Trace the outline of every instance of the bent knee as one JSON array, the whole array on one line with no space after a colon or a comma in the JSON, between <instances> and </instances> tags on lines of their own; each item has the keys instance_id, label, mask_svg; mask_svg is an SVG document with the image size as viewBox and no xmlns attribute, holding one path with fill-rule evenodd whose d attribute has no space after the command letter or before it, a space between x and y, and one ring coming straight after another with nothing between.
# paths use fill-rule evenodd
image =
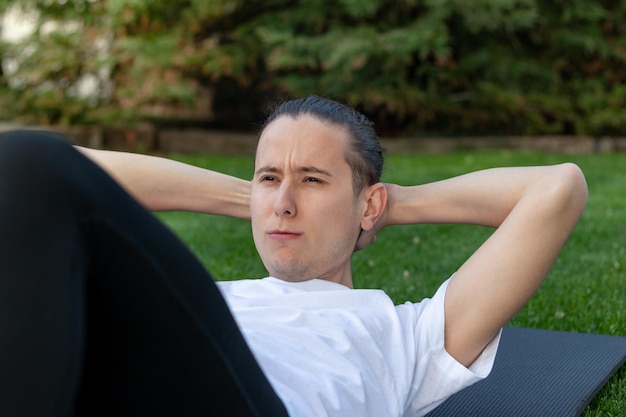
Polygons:
<instances>
[{"instance_id":1,"label":"bent knee","mask_svg":"<svg viewBox=\"0 0 626 417\"><path fill-rule=\"evenodd\" d=\"M68 139L57 133L47 131L27 130L17 130L0 134L0 153L5 155L10 152L15 158L22 155L33 156L39 155L47 151L71 147Z\"/></svg>"},{"instance_id":2,"label":"bent knee","mask_svg":"<svg viewBox=\"0 0 626 417\"><path fill-rule=\"evenodd\" d=\"M64 156L71 152L75 152L67 139L60 135L52 132L29 130L19 130L0 134L0 171L5 174L17 175L48 166L56 164L63 164Z\"/></svg>"}]
</instances>

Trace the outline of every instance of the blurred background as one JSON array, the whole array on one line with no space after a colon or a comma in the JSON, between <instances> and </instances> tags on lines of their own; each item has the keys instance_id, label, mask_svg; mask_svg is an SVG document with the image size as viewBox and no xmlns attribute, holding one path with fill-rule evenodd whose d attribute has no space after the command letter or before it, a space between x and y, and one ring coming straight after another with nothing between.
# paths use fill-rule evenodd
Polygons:
<instances>
[{"instance_id":1,"label":"blurred background","mask_svg":"<svg viewBox=\"0 0 626 417\"><path fill-rule=\"evenodd\" d=\"M375 121L380 134L386 138L483 137L559 137L558 148L587 137L587 143L576 145L587 150L625 150L626 121L626 1L557 0L123 0L0 0L2 65L0 72L0 123L62 127L94 145L124 145L156 150L167 145L169 129L254 133L267 111L268 103L313 93L337 99L359 109ZM216 141L237 142L238 136L225 136Z\"/></svg>"},{"instance_id":2,"label":"blurred background","mask_svg":"<svg viewBox=\"0 0 626 417\"><path fill-rule=\"evenodd\" d=\"M539 293L511 322L515 326L626 336L626 203L626 0L36 0L0 0L0 131L22 126L60 130L81 145L157 153L245 178L250 175L257 131L272 103L313 93L339 100L359 109L375 122L391 161L384 180L405 185L426 182L494 166L550 164L573 160L585 171L591 193L584 215ZM488 235L489 231L457 225L417 225L386 231L372 248L355 254L354 269L358 287L384 289L397 303L429 296ZM161 213L161 218L171 226L219 279L264 276L265 270L256 256L247 222L193 213ZM626 370L623 366L588 407L583 416L626 416Z\"/></svg>"}]
</instances>

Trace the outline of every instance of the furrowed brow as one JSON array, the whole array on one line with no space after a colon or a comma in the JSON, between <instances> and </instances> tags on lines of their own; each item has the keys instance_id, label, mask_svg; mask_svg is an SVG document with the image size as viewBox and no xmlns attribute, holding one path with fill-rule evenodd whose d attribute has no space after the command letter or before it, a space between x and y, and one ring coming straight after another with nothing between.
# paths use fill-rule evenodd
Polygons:
<instances>
[{"instance_id":1,"label":"furrowed brow","mask_svg":"<svg viewBox=\"0 0 626 417\"><path fill-rule=\"evenodd\" d=\"M281 172L279 169L273 166L265 166L260 168L255 171L255 176L257 176L263 174L276 174Z\"/></svg>"},{"instance_id":2,"label":"furrowed brow","mask_svg":"<svg viewBox=\"0 0 626 417\"><path fill-rule=\"evenodd\" d=\"M325 170L317 167L311 166L305 166L298 168L297 172L306 173L312 173L319 174L330 177L333 177L333 174L328 171Z\"/></svg>"},{"instance_id":3,"label":"furrowed brow","mask_svg":"<svg viewBox=\"0 0 626 417\"><path fill-rule=\"evenodd\" d=\"M310 174L311 173L324 175L329 177L333 177L334 175L328 171L314 166L304 166L297 168L297 172ZM279 168L272 166L265 166L260 168L255 171L255 176L263 174L278 174L282 172Z\"/></svg>"}]
</instances>

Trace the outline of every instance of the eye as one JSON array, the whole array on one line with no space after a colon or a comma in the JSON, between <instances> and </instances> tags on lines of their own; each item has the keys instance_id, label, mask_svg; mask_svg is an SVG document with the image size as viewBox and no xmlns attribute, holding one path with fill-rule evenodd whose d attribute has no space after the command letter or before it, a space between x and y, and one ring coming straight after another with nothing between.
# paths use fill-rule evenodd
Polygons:
<instances>
[{"instance_id":1,"label":"eye","mask_svg":"<svg viewBox=\"0 0 626 417\"><path fill-rule=\"evenodd\" d=\"M322 183L323 181L317 178L313 177L306 177L304 181L306 182L315 183Z\"/></svg>"},{"instance_id":2,"label":"eye","mask_svg":"<svg viewBox=\"0 0 626 417\"><path fill-rule=\"evenodd\" d=\"M259 179L260 182L272 182L276 180L277 179L273 176L267 175L263 175L265 176L261 176Z\"/></svg>"}]
</instances>

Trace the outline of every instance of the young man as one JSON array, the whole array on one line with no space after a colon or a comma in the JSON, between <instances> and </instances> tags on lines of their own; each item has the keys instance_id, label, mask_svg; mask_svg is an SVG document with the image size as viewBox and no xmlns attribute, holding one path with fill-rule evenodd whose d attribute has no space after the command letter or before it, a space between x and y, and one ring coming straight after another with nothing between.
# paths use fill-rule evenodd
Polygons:
<instances>
[{"instance_id":1,"label":"young man","mask_svg":"<svg viewBox=\"0 0 626 417\"><path fill-rule=\"evenodd\" d=\"M83 153L100 165L143 205L153 210L188 210L251 219L255 245L270 276L264 279L218 283L246 343L242 342L227 312L218 298L184 250L151 219L98 174L98 181L87 180L73 191L72 216L63 204L54 218L69 217L72 233L60 242L86 253L61 264L96 264L102 271L87 267L61 280L64 295L69 281L88 291L74 303L87 308L86 320L70 327L53 322L67 333L78 333L77 341L56 348L72 372L56 370L50 378L67 378L73 390L45 397L60 410L93 410L93 400L111 399L108 412L147 412L151 391L167 404L189 404L189 415L224 409L224 397L245 404L242 410L229 410L225 415L281 415L283 404L291 416L422 416L453 393L489 374L502 327L529 299L540 284L582 212L587 196L583 174L573 165L486 170L430 184L407 187L379 183L383 156L370 122L351 108L313 96L285 103L270 116L260 136L251 182L159 158L83 149ZM394 307L387 296L377 290L352 290L351 253L373 242L377 231L389 225L446 222L494 226L495 232L429 300ZM0 221L13 225L16 217L30 219L43 217L34 210L25 217L0 205ZM71 174L95 170L76 155L63 156L78 168ZM164 372L153 372L141 357L149 350L157 352L153 359ZM135 389L130 381L152 387L130 397L120 387ZM110 248L115 243L134 253L132 261ZM197 399L210 386L213 409ZM123 212L98 195L114 195ZM225 389L205 374L215 374L233 389ZM53 183L56 190L71 179L69 173ZM4 188L19 196L24 185ZM7 326L20 334L20 319ZM173 378L184 391L160 380ZM34 316L40 305L34 302L27 313ZM12 270L21 272L25 265L17 261ZM13 281L0 289L15 292ZM99 259L103 248L113 259ZM108 284L121 274L124 282ZM162 342L160 334L179 343ZM215 321L229 328L214 330ZM172 412L158 405L162 416ZM137 296L146 307L134 306ZM194 373L193 361L203 362ZM52 163L47 175L59 169ZM204 355L220 357L213 361L204 359ZM203 344L214 346L203 353ZM171 363L181 360L180 369Z\"/></svg>"}]
</instances>

